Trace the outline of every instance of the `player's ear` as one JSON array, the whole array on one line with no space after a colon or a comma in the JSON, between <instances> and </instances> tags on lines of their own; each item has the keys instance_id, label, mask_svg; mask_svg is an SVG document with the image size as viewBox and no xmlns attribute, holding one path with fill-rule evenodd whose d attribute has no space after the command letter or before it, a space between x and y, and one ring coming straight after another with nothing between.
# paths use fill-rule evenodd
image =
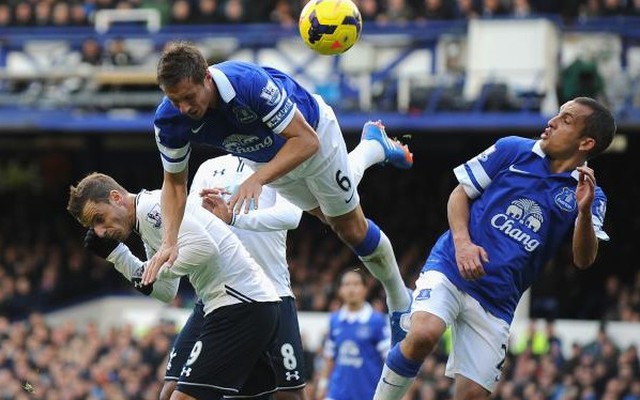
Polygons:
<instances>
[{"instance_id":1,"label":"player's ear","mask_svg":"<svg viewBox=\"0 0 640 400\"><path fill-rule=\"evenodd\" d=\"M109 196L110 200L116 203L119 203L122 199L123 198L122 194L118 191L114 189L109 192Z\"/></svg>"},{"instance_id":2,"label":"player's ear","mask_svg":"<svg viewBox=\"0 0 640 400\"><path fill-rule=\"evenodd\" d=\"M587 152L589 152L595 147L596 143L595 139L587 136L583 136L585 137L582 137L580 143L579 150Z\"/></svg>"}]
</instances>

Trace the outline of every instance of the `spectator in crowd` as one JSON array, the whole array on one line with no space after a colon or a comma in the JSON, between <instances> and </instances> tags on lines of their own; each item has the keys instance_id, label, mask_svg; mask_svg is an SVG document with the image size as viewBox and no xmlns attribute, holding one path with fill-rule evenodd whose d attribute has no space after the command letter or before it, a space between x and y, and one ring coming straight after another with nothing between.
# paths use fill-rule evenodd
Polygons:
<instances>
[{"instance_id":1,"label":"spectator in crowd","mask_svg":"<svg viewBox=\"0 0 640 400\"><path fill-rule=\"evenodd\" d=\"M191 3L187 0L177 0L172 4L171 19L171 24L187 24L193 22Z\"/></svg>"},{"instance_id":2,"label":"spectator in crowd","mask_svg":"<svg viewBox=\"0 0 640 400\"><path fill-rule=\"evenodd\" d=\"M107 50L107 58L110 64L117 67L128 66L135 64L133 58L126 48L125 45L124 39L120 38L114 38L109 42Z\"/></svg>"},{"instance_id":3,"label":"spectator in crowd","mask_svg":"<svg viewBox=\"0 0 640 400\"><path fill-rule=\"evenodd\" d=\"M14 13L14 22L16 26L27 27L33 25L33 10L31 4L27 2L21 2L15 5Z\"/></svg>"}]
</instances>

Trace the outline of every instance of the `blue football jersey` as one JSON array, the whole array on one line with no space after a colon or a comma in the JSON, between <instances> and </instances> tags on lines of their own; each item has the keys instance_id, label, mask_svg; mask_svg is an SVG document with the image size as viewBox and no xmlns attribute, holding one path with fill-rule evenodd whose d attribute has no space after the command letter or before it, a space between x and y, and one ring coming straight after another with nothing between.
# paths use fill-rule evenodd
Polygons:
<instances>
[{"instance_id":1,"label":"blue football jersey","mask_svg":"<svg viewBox=\"0 0 640 400\"><path fill-rule=\"evenodd\" d=\"M467 194L473 199L470 209L469 230L472 242L486 249L490 261L484 264L486 275L478 280L466 280L460 275L455 259L455 250L450 230L445 232L436 242L422 270L436 270L442 272L461 290L475 298L490 313L510 323L521 295L532 283L542 267L556 252L561 244L568 239L578 213L575 191L578 180L578 172L552 173L538 141L516 137L507 137L499 140L487 150L454 169L454 173ZM596 187L592 212L594 229L599 239L608 240L608 235L602 230L606 209L607 198L601 188Z\"/></svg>"},{"instance_id":2,"label":"blue football jersey","mask_svg":"<svg viewBox=\"0 0 640 400\"><path fill-rule=\"evenodd\" d=\"M330 328L324 351L325 357L334 359L334 368L331 375L328 386L327 398L334 400L351 400L372 399L382 371L384 360L390 344L390 333L386 316L376 311L367 303L359 312L351 313L344 308L332 314L330 320Z\"/></svg>"},{"instance_id":3,"label":"blue football jersey","mask_svg":"<svg viewBox=\"0 0 640 400\"><path fill-rule=\"evenodd\" d=\"M220 97L220 103L216 109L208 110L202 119L196 120L181 114L165 95L157 109L154 120L155 135L165 171L174 172L182 171L186 166L191 151L190 142L196 142L212 145L229 153L258 162L269 162L284 144L286 139L279 135L292 120L296 110L299 110L309 125L316 129L319 118L319 106L313 96L288 75L275 69L237 61L228 61L210 66L209 71L217 87Z\"/></svg>"}]
</instances>

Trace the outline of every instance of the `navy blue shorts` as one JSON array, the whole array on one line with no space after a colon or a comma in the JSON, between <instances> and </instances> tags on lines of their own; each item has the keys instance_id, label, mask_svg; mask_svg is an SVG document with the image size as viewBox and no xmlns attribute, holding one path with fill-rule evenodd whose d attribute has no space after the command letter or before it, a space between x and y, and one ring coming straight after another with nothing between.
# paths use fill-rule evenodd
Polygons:
<instances>
[{"instance_id":1,"label":"navy blue shorts","mask_svg":"<svg viewBox=\"0 0 640 400\"><path fill-rule=\"evenodd\" d=\"M176 390L199 399L221 399L223 395L241 395L245 397L255 397L276 391L277 387L270 352L273 346L279 323L278 303L245 303L222 307L206 315L199 334L181 370Z\"/></svg>"},{"instance_id":2,"label":"navy blue shorts","mask_svg":"<svg viewBox=\"0 0 640 400\"><path fill-rule=\"evenodd\" d=\"M305 360L303 350L294 298L290 297L283 297L281 302L278 307L279 309L280 323L277 336L271 353L276 375L278 390L295 390L305 386L306 369L304 364Z\"/></svg>"},{"instance_id":3,"label":"navy blue shorts","mask_svg":"<svg viewBox=\"0 0 640 400\"><path fill-rule=\"evenodd\" d=\"M166 369L165 377L165 381L178 381L180 376L181 371L192 349L200 334L204 320L204 307L202 300L198 300L195 305L193 310L190 316L174 342L173 347L170 353Z\"/></svg>"},{"instance_id":4,"label":"navy blue shorts","mask_svg":"<svg viewBox=\"0 0 640 400\"><path fill-rule=\"evenodd\" d=\"M271 351L272 363L276 373L276 379L278 390L296 390L305 386L306 369L304 363L303 349L295 304L295 300L291 297L283 297L282 302L278 304L280 322L277 336ZM200 334L204 318L204 314L202 302L198 300L191 315L176 339L170 355L164 380L171 380L178 381L183 366Z\"/></svg>"}]
</instances>

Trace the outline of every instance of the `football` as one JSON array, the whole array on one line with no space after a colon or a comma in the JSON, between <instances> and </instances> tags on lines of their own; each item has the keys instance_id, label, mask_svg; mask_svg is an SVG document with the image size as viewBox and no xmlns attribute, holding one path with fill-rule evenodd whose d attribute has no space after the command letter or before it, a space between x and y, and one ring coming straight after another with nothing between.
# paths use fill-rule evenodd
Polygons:
<instances>
[{"instance_id":1,"label":"football","mask_svg":"<svg viewBox=\"0 0 640 400\"><path fill-rule=\"evenodd\" d=\"M350 0L310 0L302 10L299 20L299 32L305 43L313 50L324 55L335 55L343 53L353 46L359 39L362 27L362 18L356 5Z\"/></svg>"}]
</instances>

